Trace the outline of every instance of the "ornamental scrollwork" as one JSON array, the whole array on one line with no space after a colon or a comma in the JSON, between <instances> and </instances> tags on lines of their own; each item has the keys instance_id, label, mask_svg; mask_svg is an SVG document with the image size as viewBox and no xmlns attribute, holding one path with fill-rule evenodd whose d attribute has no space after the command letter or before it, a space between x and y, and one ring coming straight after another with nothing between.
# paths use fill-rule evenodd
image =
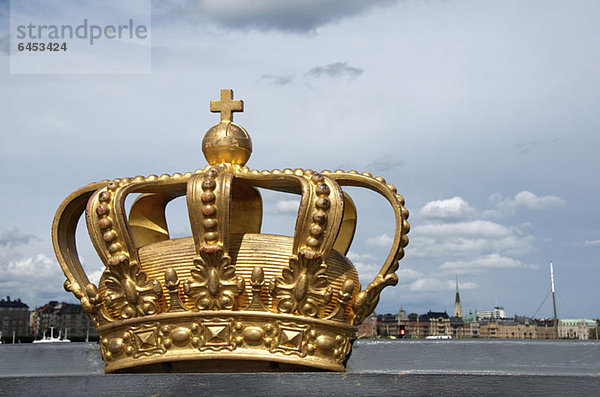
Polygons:
<instances>
[{"instance_id":1,"label":"ornamental scrollwork","mask_svg":"<svg viewBox=\"0 0 600 397\"><path fill-rule=\"evenodd\" d=\"M353 324L358 325L370 314L372 313L379 301L381 292L386 286L392 285L396 285L398 281L398 276L394 273L389 273L384 276L378 275L373 282L370 283L365 290L359 292L353 304L353 310L355 314Z\"/></svg>"},{"instance_id":2,"label":"ornamental scrollwork","mask_svg":"<svg viewBox=\"0 0 600 397\"><path fill-rule=\"evenodd\" d=\"M225 255L222 248L218 246L207 246L200 249L199 255L194 260L195 269L190 270L193 281L185 280L183 284L183 290L186 295L192 299L196 308L200 310L231 310L236 306L237 298L244 290L244 279L240 276L235 276L235 267L231 263L231 257Z\"/></svg>"},{"instance_id":3,"label":"ornamental scrollwork","mask_svg":"<svg viewBox=\"0 0 600 397\"><path fill-rule=\"evenodd\" d=\"M126 255L120 255L111 259L108 269L105 271L103 276L107 290L105 293L104 300L108 308L118 312L121 318L126 319L141 316L157 314L159 310L159 305L158 301L162 296L162 289L160 283L155 279L148 279L146 273L140 268L139 264L135 261L130 262Z\"/></svg>"},{"instance_id":4,"label":"ornamental scrollwork","mask_svg":"<svg viewBox=\"0 0 600 397\"><path fill-rule=\"evenodd\" d=\"M311 250L303 250L289 260L289 267L282 270L282 277L276 278L269 283L269 292L274 298L279 299L277 306L279 312L292 314L297 312L303 315L314 317L318 315L320 307L327 305L331 300L333 292L331 288L327 284L327 277L326 275L327 265L323 263L322 257L318 252Z\"/></svg>"}]
</instances>

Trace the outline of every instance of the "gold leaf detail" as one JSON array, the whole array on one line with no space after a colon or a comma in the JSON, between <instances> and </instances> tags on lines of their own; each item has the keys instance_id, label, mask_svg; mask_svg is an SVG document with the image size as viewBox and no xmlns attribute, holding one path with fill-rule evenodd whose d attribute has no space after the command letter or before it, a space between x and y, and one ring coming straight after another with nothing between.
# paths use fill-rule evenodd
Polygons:
<instances>
[{"instance_id":1,"label":"gold leaf detail","mask_svg":"<svg viewBox=\"0 0 600 397\"><path fill-rule=\"evenodd\" d=\"M139 265L134 261L130 264L129 260L124 255L118 262L108 268L103 276L107 290L105 293L105 303L109 309L118 311L119 315L123 318L131 318L141 316L157 314L159 308L158 301L162 296L162 289L160 283L155 279L147 279L146 273L140 269Z\"/></svg>"},{"instance_id":2,"label":"gold leaf detail","mask_svg":"<svg viewBox=\"0 0 600 397\"><path fill-rule=\"evenodd\" d=\"M289 259L290 266L282 271L282 277L274 279L269 286L269 291L271 295L279 300L277 307L280 313L298 313L312 317L317 317L320 307L327 305L330 301L332 296L332 290L327 284L327 277L326 275L327 265L322 262L322 257L318 252L310 250L302 250L297 256Z\"/></svg>"},{"instance_id":3,"label":"gold leaf detail","mask_svg":"<svg viewBox=\"0 0 600 397\"><path fill-rule=\"evenodd\" d=\"M183 284L183 289L185 294L193 299L195 307L201 310L212 310L216 309L227 310L231 310L236 306L237 297L244 291L244 281L242 277L235 275L235 266L231 265L231 259L228 255L224 255L223 250L219 247L208 246L200 249L200 255L194 259L195 268L190 271L192 277L194 281L186 280Z\"/></svg>"}]
</instances>

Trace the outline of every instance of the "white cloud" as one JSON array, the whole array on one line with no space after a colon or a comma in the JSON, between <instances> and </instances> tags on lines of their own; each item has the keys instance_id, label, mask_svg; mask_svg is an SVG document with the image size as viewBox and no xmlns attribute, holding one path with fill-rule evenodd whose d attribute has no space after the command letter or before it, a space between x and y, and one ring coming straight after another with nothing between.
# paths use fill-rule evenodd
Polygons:
<instances>
[{"instance_id":1,"label":"white cloud","mask_svg":"<svg viewBox=\"0 0 600 397\"><path fill-rule=\"evenodd\" d=\"M298 213L300 202L300 200L296 199L280 199L273 204L275 205L269 205L265 207L266 212L272 214L288 214L295 215Z\"/></svg>"},{"instance_id":2,"label":"white cloud","mask_svg":"<svg viewBox=\"0 0 600 397\"><path fill-rule=\"evenodd\" d=\"M395 273L397 273L400 280L401 281L409 281L423 276L423 274L422 273L412 269L408 268L401 268Z\"/></svg>"},{"instance_id":3,"label":"white cloud","mask_svg":"<svg viewBox=\"0 0 600 397\"><path fill-rule=\"evenodd\" d=\"M440 268L449 272L457 274L479 273L486 270L503 269L528 268L537 268L537 266L526 264L517 259L502 256L496 253L469 260L448 261L443 263Z\"/></svg>"},{"instance_id":4,"label":"white cloud","mask_svg":"<svg viewBox=\"0 0 600 397\"><path fill-rule=\"evenodd\" d=\"M384 234L377 236L367 238L366 242L367 244L372 246L390 248L393 242L393 238L384 233Z\"/></svg>"},{"instance_id":5,"label":"white cloud","mask_svg":"<svg viewBox=\"0 0 600 397\"><path fill-rule=\"evenodd\" d=\"M372 264L372 263L357 262L353 262L357 270L361 284L364 286L373 281L375 277L379 271L381 267L381 265Z\"/></svg>"},{"instance_id":6,"label":"white cloud","mask_svg":"<svg viewBox=\"0 0 600 397\"><path fill-rule=\"evenodd\" d=\"M415 292L434 292L442 290L449 291L455 289L455 280L447 280L443 281L435 278L421 278L411 283L408 290ZM460 284L460 290L468 290L477 288L479 286L473 282L465 282Z\"/></svg>"},{"instance_id":7,"label":"white cloud","mask_svg":"<svg viewBox=\"0 0 600 397\"><path fill-rule=\"evenodd\" d=\"M416 227L413 234L422 234L434 237L448 237L452 238L454 236L483 238L502 238L512 235L510 228L494 222L483 220L476 220L474 221L464 222L449 224L429 224Z\"/></svg>"},{"instance_id":8,"label":"white cloud","mask_svg":"<svg viewBox=\"0 0 600 397\"><path fill-rule=\"evenodd\" d=\"M355 261L370 261L374 259L376 258L371 254L367 253L361 254L363 253L358 253L354 251L349 251L347 255L347 258L354 262Z\"/></svg>"},{"instance_id":9,"label":"white cloud","mask_svg":"<svg viewBox=\"0 0 600 397\"><path fill-rule=\"evenodd\" d=\"M347 256L352 261L356 268L359 275L360 282L365 285L373 280L381 268L383 263L375 263L371 262L376 258L370 254L361 254L351 251L350 251ZM396 272L401 282L405 282L413 280L423 276L421 272L408 268L400 268Z\"/></svg>"},{"instance_id":10,"label":"white cloud","mask_svg":"<svg viewBox=\"0 0 600 397\"><path fill-rule=\"evenodd\" d=\"M22 259L14 259L0 264L0 272L2 275L0 282L0 290L9 295L16 298L20 298L31 308L43 301L54 299L68 299L69 297L64 291L62 287L65 278L57 262L53 259L42 253Z\"/></svg>"},{"instance_id":11,"label":"white cloud","mask_svg":"<svg viewBox=\"0 0 600 397\"><path fill-rule=\"evenodd\" d=\"M600 246L600 240L586 240L583 244L583 246L589 247L590 246Z\"/></svg>"},{"instance_id":12,"label":"white cloud","mask_svg":"<svg viewBox=\"0 0 600 397\"><path fill-rule=\"evenodd\" d=\"M473 282L462 282L464 283L459 283L459 286L461 290L472 290L478 288L479 286L477 283ZM456 285L452 283L452 281L448 281L448 284L451 285Z\"/></svg>"},{"instance_id":13,"label":"white cloud","mask_svg":"<svg viewBox=\"0 0 600 397\"><path fill-rule=\"evenodd\" d=\"M559 197L553 195L539 196L529 191L522 191L517 193L514 198L505 198L499 193L495 193L489 197L489 202L497 208L482 212L484 217L496 218L514 215L516 210L522 208L532 210L543 210L566 205L566 201Z\"/></svg>"},{"instance_id":14,"label":"white cloud","mask_svg":"<svg viewBox=\"0 0 600 397\"><path fill-rule=\"evenodd\" d=\"M99 285L99 282L102 275L104 271L104 269L100 269L92 272L88 275L88 279L93 283L96 285Z\"/></svg>"},{"instance_id":15,"label":"white cloud","mask_svg":"<svg viewBox=\"0 0 600 397\"><path fill-rule=\"evenodd\" d=\"M533 251L534 236L522 233L517 227L508 227L494 222L482 220L474 221L443 224L428 224L415 227L411 233L411 257L426 258L440 258L457 257L462 258L479 256L495 252L501 252L511 255L519 255Z\"/></svg>"},{"instance_id":16,"label":"white cloud","mask_svg":"<svg viewBox=\"0 0 600 397\"><path fill-rule=\"evenodd\" d=\"M428 278L422 278L415 281L411 284L409 288L411 291L424 292L434 291L442 289L446 285L443 283L436 279Z\"/></svg>"},{"instance_id":17,"label":"white cloud","mask_svg":"<svg viewBox=\"0 0 600 397\"><path fill-rule=\"evenodd\" d=\"M42 278L47 276L50 274L56 274L58 269L58 265L56 261L43 254L37 254L36 256L27 258L22 260L16 260L10 261L2 271L4 278L16 277L21 279L32 278Z\"/></svg>"},{"instance_id":18,"label":"white cloud","mask_svg":"<svg viewBox=\"0 0 600 397\"><path fill-rule=\"evenodd\" d=\"M551 208L565 205L566 201L561 198L557 196L552 195L542 196L538 196L531 192L527 191L523 191L518 193L512 201L509 201L509 205L519 208L524 208L534 210L539 210Z\"/></svg>"},{"instance_id":19,"label":"white cloud","mask_svg":"<svg viewBox=\"0 0 600 397\"><path fill-rule=\"evenodd\" d=\"M427 218L445 220L463 220L475 214L475 210L469 205L469 203L458 196L457 196L450 199L430 201L419 211L421 215Z\"/></svg>"}]
</instances>

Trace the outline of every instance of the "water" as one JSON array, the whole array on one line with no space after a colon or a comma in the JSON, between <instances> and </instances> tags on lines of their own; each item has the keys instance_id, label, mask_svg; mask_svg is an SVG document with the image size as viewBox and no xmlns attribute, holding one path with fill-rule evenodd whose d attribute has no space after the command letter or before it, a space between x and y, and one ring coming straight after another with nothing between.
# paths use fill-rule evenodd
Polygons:
<instances>
[{"instance_id":1,"label":"water","mask_svg":"<svg viewBox=\"0 0 600 397\"><path fill-rule=\"evenodd\" d=\"M82 343L73 342L69 343L25 344L0 344L0 377L5 376L70 375L102 374L104 370L104 364L99 352L99 345L95 343Z\"/></svg>"},{"instance_id":2,"label":"water","mask_svg":"<svg viewBox=\"0 0 600 397\"><path fill-rule=\"evenodd\" d=\"M537 340L507 340L461 339L457 340L360 340L355 343L352 354L347 366L348 372L387 373L501 374L526 375L600 375L600 341Z\"/></svg>"},{"instance_id":3,"label":"water","mask_svg":"<svg viewBox=\"0 0 600 397\"><path fill-rule=\"evenodd\" d=\"M372 373L477 374L556 375L585 375L600 376L600 341L496 340L464 339L435 341L423 340L359 340L354 345L352 355L347 366L347 371L351 373ZM0 344L0 376L49 375L78 375L103 373L104 366L96 343L64 343L60 344Z\"/></svg>"}]
</instances>

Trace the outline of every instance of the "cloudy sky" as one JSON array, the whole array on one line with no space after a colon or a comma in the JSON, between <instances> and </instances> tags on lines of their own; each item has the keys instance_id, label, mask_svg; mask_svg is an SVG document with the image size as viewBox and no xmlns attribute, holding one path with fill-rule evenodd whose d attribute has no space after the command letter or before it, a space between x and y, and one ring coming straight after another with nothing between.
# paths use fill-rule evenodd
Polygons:
<instances>
[{"instance_id":1,"label":"cloudy sky","mask_svg":"<svg viewBox=\"0 0 600 397\"><path fill-rule=\"evenodd\" d=\"M508 314L551 316L549 292L549 262L555 262L559 317L600 317L597 290L600 274L600 157L600 46L599 1L415 1L309 0L300 2L223 0L173 1L153 3L151 34L151 72L138 74L11 74L9 66L9 6L1 1L0 60L0 167L0 294L22 299L32 307L53 299L74 301L62 288L63 277L52 252L49 229L56 208L70 192L90 182L107 178L189 171L205 166L200 146L203 133L219 119L207 110L222 88L230 88L245 101L245 112L235 119L249 131L255 146L248 166L259 169L287 168L355 169L383 176L405 196L412 228L405 258L400 263L400 285L385 290L377 312L396 312L402 305L408 312L452 311L457 276L465 312L503 305ZM365 285L384 261L393 233L392 211L375 194L350 189L359 210L358 230L350 255ZM268 206L263 231L290 235L298 202L284 195L264 193ZM189 235L184 202L178 199L167 211L174 236ZM99 277L101 266L82 230L79 240L81 258L93 279Z\"/></svg>"}]
</instances>

